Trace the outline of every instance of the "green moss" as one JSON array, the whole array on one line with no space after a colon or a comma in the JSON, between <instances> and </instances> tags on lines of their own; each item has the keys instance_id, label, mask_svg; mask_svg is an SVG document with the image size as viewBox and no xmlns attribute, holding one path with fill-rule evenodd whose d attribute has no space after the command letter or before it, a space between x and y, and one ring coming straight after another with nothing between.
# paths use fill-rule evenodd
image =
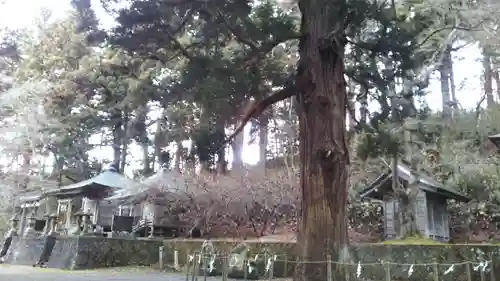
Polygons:
<instances>
[{"instance_id":1,"label":"green moss","mask_svg":"<svg viewBox=\"0 0 500 281\"><path fill-rule=\"evenodd\" d=\"M390 245L450 245L447 243L440 242L420 237L409 237L407 238L394 240L390 240L382 242L381 244Z\"/></svg>"}]
</instances>

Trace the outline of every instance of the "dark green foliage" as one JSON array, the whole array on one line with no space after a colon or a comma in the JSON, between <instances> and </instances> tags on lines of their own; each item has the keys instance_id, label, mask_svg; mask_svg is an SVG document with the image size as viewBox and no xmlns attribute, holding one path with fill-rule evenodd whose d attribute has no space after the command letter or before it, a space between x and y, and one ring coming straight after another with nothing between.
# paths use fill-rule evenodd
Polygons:
<instances>
[{"instance_id":1,"label":"dark green foliage","mask_svg":"<svg viewBox=\"0 0 500 281\"><path fill-rule=\"evenodd\" d=\"M380 156L389 155L393 155L396 153L403 153L402 147L400 141L384 131L381 131L377 133L366 133L362 134L359 140L358 146L356 150L357 152L357 156L362 160L366 160L369 158L375 158Z\"/></svg>"},{"instance_id":2,"label":"dark green foliage","mask_svg":"<svg viewBox=\"0 0 500 281\"><path fill-rule=\"evenodd\" d=\"M225 137L224 133L209 127L201 127L194 131L192 136L193 144L193 148L191 157L196 155L198 159L201 163L207 163L211 165L215 164L215 156L219 148Z\"/></svg>"}]
</instances>

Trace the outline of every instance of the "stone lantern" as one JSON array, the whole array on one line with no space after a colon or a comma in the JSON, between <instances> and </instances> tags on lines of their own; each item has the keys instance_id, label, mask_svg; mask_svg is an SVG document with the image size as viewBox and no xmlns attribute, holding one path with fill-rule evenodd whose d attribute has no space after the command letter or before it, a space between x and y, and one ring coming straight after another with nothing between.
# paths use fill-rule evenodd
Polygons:
<instances>
[{"instance_id":1,"label":"stone lantern","mask_svg":"<svg viewBox=\"0 0 500 281\"><path fill-rule=\"evenodd\" d=\"M70 230L70 234L77 235L81 234L82 232L81 228L83 223L84 218L86 214L82 211L80 211L76 213L75 212L74 216L76 219L76 225Z\"/></svg>"},{"instance_id":2,"label":"stone lantern","mask_svg":"<svg viewBox=\"0 0 500 281\"><path fill-rule=\"evenodd\" d=\"M10 220L10 230L9 232L13 233L11 234L17 235L18 228L19 222L19 220L15 214Z\"/></svg>"},{"instance_id":3,"label":"stone lantern","mask_svg":"<svg viewBox=\"0 0 500 281\"><path fill-rule=\"evenodd\" d=\"M85 234L91 233L91 231L92 219L91 221L92 214L88 213L83 213L82 221L83 225L82 229L82 233Z\"/></svg>"},{"instance_id":4,"label":"stone lantern","mask_svg":"<svg viewBox=\"0 0 500 281\"><path fill-rule=\"evenodd\" d=\"M36 218L33 213L32 213L28 219L28 222L26 230L24 232L24 237L33 236L34 236L36 232L35 230Z\"/></svg>"},{"instance_id":5,"label":"stone lantern","mask_svg":"<svg viewBox=\"0 0 500 281\"><path fill-rule=\"evenodd\" d=\"M49 235L52 236L57 234L56 230L57 222L57 217L58 217L56 213L53 213L48 216L48 217L50 232L49 230Z\"/></svg>"}]
</instances>

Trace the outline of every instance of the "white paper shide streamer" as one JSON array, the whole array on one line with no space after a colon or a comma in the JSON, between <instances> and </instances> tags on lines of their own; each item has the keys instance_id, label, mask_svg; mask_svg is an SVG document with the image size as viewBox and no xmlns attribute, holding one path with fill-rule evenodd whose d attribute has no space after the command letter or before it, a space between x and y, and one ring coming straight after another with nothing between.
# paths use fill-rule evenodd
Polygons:
<instances>
[{"instance_id":1,"label":"white paper shide streamer","mask_svg":"<svg viewBox=\"0 0 500 281\"><path fill-rule=\"evenodd\" d=\"M454 271L454 264L452 264L444 273L444 275L446 275Z\"/></svg>"},{"instance_id":2,"label":"white paper shide streamer","mask_svg":"<svg viewBox=\"0 0 500 281\"><path fill-rule=\"evenodd\" d=\"M412 264L411 264L409 269L408 272L408 277L410 277L413 273L414 269L414 265Z\"/></svg>"},{"instance_id":3,"label":"white paper shide streamer","mask_svg":"<svg viewBox=\"0 0 500 281\"><path fill-rule=\"evenodd\" d=\"M488 262L490 261L483 261L479 262L479 264L475 265L473 268L474 271L478 271L480 270L484 272L488 265Z\"/></svg>"},{"instance_id":4,"label":"white paper shide streamer","mask_svg":"<svg viewBox=\"0 0 500 281\"><path fill-rule=\"evenodd\" d=\"M361 266L360 262L358 262L357 269L356 273L358 278L361 276L362 267Z\"/></svg>"}]
</instances>

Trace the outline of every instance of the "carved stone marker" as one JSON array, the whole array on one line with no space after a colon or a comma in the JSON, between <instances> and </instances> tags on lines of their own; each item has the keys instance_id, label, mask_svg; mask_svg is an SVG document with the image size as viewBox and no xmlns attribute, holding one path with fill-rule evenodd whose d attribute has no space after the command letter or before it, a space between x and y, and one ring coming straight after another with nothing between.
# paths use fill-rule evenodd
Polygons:
<instances>
[{"instance_id":1,"label":"carved stone marker","mask_svg":"<svg viewBox=\"0 0 500 281\"><path fill-rule=\"evenodd\" d=\"M83 219L84 213L81 211L78 212L74 214L74 216L76 219L76 225L72 226L72 227L69 231L70 234L75 235L79 235L82 233L81 228L83 223Z\"/></svg>"},{"instance_id":2,"label":"carved stone marker","mask_svg":"<svg viewBox=\"0 0 500 281\"><path fill-rule=\"evenodd\" d=\"M257 280L259 277L259 275L256 264L253 260L249 260L249 248L247 244L241 243L232 250L229 256L228 277L233 278L242 279Z\"/></svg>"},{"instance_id":3,"label":"carved stone marker","mask_svg":"<svg viewBox=\"0 0 500 281\"><path fill-rule=\"evenodd\" d=\"M214 276L217 274L217 267L221 265L216 265L216 253L215 248L213 244L210 240L205 240L202 245L201 247L201 251L198 258L199 268L199 275Z\"/></svg>"},{"instance_id":4,"label":"carved stone marker","mask_svg":"<svg viewBox=\"0 0 500 281\"><path fill-rule=\"evenodd\" d=\"M35 219L34 214L33 214L28 218L28 222L26 230L24 231L24 235L22 236L26 237L35 236L36 234L35 227L36 221L36 217Z\"/></svg>"}]
</instances>

